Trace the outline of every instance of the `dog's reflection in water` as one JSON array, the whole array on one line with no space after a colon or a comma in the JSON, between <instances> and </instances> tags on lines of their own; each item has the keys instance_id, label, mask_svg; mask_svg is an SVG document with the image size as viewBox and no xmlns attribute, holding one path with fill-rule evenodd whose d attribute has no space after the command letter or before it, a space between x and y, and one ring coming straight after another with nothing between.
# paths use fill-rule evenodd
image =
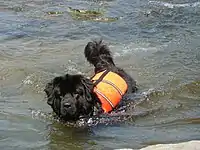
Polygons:
<instances>
[{"instance_id":1,"label":"dog's reflection in water","mask_svg":"<svg viewBox=\"0 0 200 150\"><path fill-rule=\"evenodd\" d=\"M95 42L90 42L86 45L84 53L86 58L88 62L94 65L95 75L90 79L78 74L76 75L67 74L62 76L56 77L50 82L46 85L45 90L47 97L47 103L51 106L53 110L60 119L66 121L76 121L82 118L89 118L93 116L93 115L108 114L112 112L118 108L123 101L123 97L128 94L133 93L137 90L136 83L132 77L127 74L122 68L116 67L113 58L109 49L102 41L93 41Z\"/></svg>"}]
</instances>

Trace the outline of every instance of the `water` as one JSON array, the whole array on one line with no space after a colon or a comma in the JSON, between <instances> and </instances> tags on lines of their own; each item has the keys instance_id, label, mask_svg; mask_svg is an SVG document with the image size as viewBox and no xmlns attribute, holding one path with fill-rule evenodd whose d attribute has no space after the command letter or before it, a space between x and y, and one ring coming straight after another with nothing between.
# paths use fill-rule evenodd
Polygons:
<instances>
[{"instance_id":1,"label":"water","mask_svg":"<svg viewBox=\"0 0 200 150\"><path fill-rule=\"evenodd\" d=\"M196 139L200 139L200 51L200 2L197 0L175 0L171 1L167 0L158 1L130 0L125 1L121 0L98 1L82 0L70 1L60 0L56 1L50 0L43 1L39 0L35 1L15 0L0 0L0 105L0 149L5 150L43 149L62 150L71 149L75 150L84 149L95 149L140 148L149 145L159 143L171 143ZM101 124L89 127L75 127L64 125L51 119L51 109L47 106L43 89L46 83L55 76L65 73L81 73L87 76L92 74L93 68L86 61L83 55L83 50L86 43L92 39L99 39L101 36L109 45L113 53L117 65L125 69L129 74L135 78L139 86L138 99L143 101L129 111L133 116L125 121L111 124ZM101 22L90 20L77 20L71 17L68 11L68 7L79 9L103 10L105 17L118 17L118 21L108 22ZM63 14L51 15L47 14L50 11L59 11Z\"/></svg>"}]
</instances>

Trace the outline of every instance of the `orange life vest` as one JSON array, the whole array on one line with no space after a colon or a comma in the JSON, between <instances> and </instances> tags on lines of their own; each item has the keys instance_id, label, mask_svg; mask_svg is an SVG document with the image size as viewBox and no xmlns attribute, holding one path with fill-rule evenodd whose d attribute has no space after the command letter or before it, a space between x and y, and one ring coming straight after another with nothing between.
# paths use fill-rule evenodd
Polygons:
<instances>
[{"instance_id":1,"label":"orange life vest","mask_svg":"<svg viewBox=\"0 0 200 150\"><path fill-rule=\"evenodd\" d=\"M128 86L124 79L117 74L113 72L109 71L103 71L101 72L96 74L92 77L92 81L95 85L95 82L98 82L95 86L93 90L93 93L94 91L102 104L102 109L103 109L105 113L107 113L113 110L119 103L123 96L127 90ZM100 80L99 82L97 81Z\"/></svg>"}]
</instances>

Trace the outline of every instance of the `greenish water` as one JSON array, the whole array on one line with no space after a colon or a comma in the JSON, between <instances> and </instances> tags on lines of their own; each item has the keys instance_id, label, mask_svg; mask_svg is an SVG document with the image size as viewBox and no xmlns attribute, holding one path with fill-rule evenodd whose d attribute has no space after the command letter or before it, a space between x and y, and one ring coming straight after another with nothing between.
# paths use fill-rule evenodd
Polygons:
<instances>
[{"instance_id":1,"label":"greenish water","mask_svg":"<svg viewBox=\"0 0 200 150\"><path fill-rule=\"evenodd\" d=\"M196 139L200 139L200 41L200 2L196 0L165 0L161 1L131 0L124 1L120 0L98 1L84 0L68 1L62 0L55 1L49 0L43 1L39 0L35 1L15 0L0 0L0 98L0 150L9 150L13 149L17 150L34 149L55 150L104 149L131 148L135 149L158 143L171 143ZM129 74L135 78L139 86L137 101L142 101L128 112L134 116L118 123L110 124L102 124L85 128L70 127L54 121L48 114L51 110L44 99L45 96L43 90L46 83L55 76L65 73L82 73L89 77L92 73L93 69L86 61L83 55L83 50L86 43L92 39L98 39L101 37L107 42L111 49L115 58L116 64L126 70ZM105 20L94 18L90 19L84 18L79 19L72 17L68 11L69 7L77 9L82 9L99 10L103 12L103 18L110 17L119 19L106 22ZM56 14L50 14L47 12L63 12Z\"/></svg>"}]
</instances>

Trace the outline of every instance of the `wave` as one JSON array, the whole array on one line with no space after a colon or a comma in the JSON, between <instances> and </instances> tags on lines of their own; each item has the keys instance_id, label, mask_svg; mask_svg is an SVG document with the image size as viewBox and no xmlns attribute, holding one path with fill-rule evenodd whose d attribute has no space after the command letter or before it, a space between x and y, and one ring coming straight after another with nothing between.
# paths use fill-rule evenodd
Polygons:
<instances>
[{"instance_id":1,"label":"wave","mask_svg":"<svg viewBox=\"0 0 200 150\"><path fill-rule=\"evenodd\" d=\"M156 1L149 1L150 4L162 6L170 8L181 7L199 7L200 6L200 2L189 3L181 4L176 4L164 2Z\"/></svg>"}]
</instances>

